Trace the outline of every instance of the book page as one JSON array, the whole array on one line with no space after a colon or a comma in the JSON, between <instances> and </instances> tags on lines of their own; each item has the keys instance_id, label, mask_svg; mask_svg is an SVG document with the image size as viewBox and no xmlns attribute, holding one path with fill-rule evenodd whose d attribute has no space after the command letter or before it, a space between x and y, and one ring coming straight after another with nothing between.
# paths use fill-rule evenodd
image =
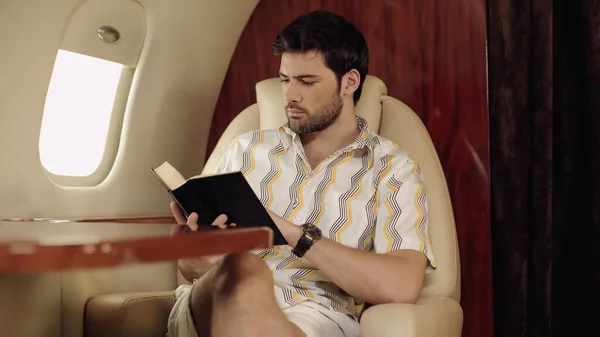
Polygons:
<instances>
[{"instance_id":1,"label":"book page","mask_svg":"<svg viewBox=\"0 0 600 337\"><path fill-rule=\"evenodd\" d=\"M170 190L174 190L183 185L187 181L169 162L165 162L153 170L156 174Z\"/></svg>"}]
</instances>

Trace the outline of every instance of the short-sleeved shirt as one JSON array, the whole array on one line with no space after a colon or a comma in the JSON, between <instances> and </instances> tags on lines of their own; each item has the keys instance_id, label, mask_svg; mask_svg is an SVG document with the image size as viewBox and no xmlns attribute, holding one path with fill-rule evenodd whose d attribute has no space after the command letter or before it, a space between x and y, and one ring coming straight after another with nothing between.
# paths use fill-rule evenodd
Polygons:
<instances>
[{"instance_id":1,"label":"short-sleeved shirt","mask_svg":"<svg viewBox=\"0 0 600 337\"><path fill-rule=\"evenodd\" d=\"M331 155L316 167L312 168L307 159L299 136L285 125L275 130L258 130L242 134L230 144L217 168L217 172L241 171L264 206L292 223L299 225L309 222L319 227L325 237L349 247L376 253L384 253L400 249L412 249L424 253L428 259L428 271L436 267L429 235L425 186L419 165L411 158L405 150L393 142L370 131L365 120L357 115L360 132L355 142ZM364 301L353 297L337 286L304 258L297 258L289 245L253 252L263 258L274 274L276 299L281 308L304 302L327 314L334 311L357 322L363 310Z\"/></svg>"}]
</instances>

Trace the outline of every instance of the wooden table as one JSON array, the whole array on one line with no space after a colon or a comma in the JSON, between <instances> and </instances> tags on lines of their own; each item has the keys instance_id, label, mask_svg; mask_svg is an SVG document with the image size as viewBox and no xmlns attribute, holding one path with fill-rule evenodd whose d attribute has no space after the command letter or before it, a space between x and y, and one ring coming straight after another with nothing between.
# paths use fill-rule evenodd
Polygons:
<instances>
[{"instance_id":1,"label":"wooden table","mask_svg":"<svg viewBox=\"0 0 600 337\"><path fill-rule=\"evenodd\" d=\"M41 273L73 269L81 269L119 266L128 264L145 263L174 260L181 258L240 252L271 247L273 233L269 227L260 227L241 229L210 230L179 236L169 236L172 224L146 223L80 222L24 221L0 221L0 274Z\"/></svg>"}]
</instances>

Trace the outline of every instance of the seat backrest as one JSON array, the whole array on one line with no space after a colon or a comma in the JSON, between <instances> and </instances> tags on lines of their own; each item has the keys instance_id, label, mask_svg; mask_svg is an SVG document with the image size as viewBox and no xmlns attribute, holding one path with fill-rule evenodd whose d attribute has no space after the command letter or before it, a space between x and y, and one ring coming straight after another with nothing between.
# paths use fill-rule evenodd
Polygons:
<instances>
[{"instance_id":1,"label":"seat backrest","mask_svg":"<svg viewBox=\"0 0 600 337\"><path fill-rule=\"evenodd\" d=\"M429 218L431 238L437 266L436 270L426 276L422 296L445 296L460 301L460 266L458 244L452 206L443 170L436 151L428 132L418 115L404 103L387 95L387 87L378 77L368 75L365 80L361 97L356 106L356 112L367 120L370 130L403 146L421 167L427 188ZM235 137L246 132L259 129L275 129L287 122L284 109L285 105L279 78L270 78L256 84L257 103L250 106L237 115L224 132L204 167L203 173L213 172L225 150Z\"/></svg>"}]
</instances>

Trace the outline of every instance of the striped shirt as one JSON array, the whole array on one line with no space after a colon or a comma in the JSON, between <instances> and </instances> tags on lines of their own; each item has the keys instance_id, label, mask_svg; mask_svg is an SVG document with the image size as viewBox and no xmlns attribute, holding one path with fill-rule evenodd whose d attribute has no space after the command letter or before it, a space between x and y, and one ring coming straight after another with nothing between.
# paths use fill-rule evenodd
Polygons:
<instances>
[{"instance_id":1,"label":"striped shirt","mask_svg":"<svg viewBox=\"0 0 600 337\"><path fill-rule=\"evenodd\" d=\"M230 144L216 170L222 172L241 171L264 206L292 223L299 225L309 222L319 227L326 237L346 246L377 253L383 253L399 249L413 249L423 252L429 260L429 271L436 266L428 231L426 194L420 168L400 146L368 130L366 120L357 116L360 129L359 135L354 143L336 152L313 169L308 162L299 136L285 125L276 130L258 130L242 134ZM316 269L305 258L297 258L288 245L253 252L263 258L274 274L276 298L281 308L307 301L325 313L338 312L358 322L365 302L351 296Z\"/></svg>"}]
</instances>

